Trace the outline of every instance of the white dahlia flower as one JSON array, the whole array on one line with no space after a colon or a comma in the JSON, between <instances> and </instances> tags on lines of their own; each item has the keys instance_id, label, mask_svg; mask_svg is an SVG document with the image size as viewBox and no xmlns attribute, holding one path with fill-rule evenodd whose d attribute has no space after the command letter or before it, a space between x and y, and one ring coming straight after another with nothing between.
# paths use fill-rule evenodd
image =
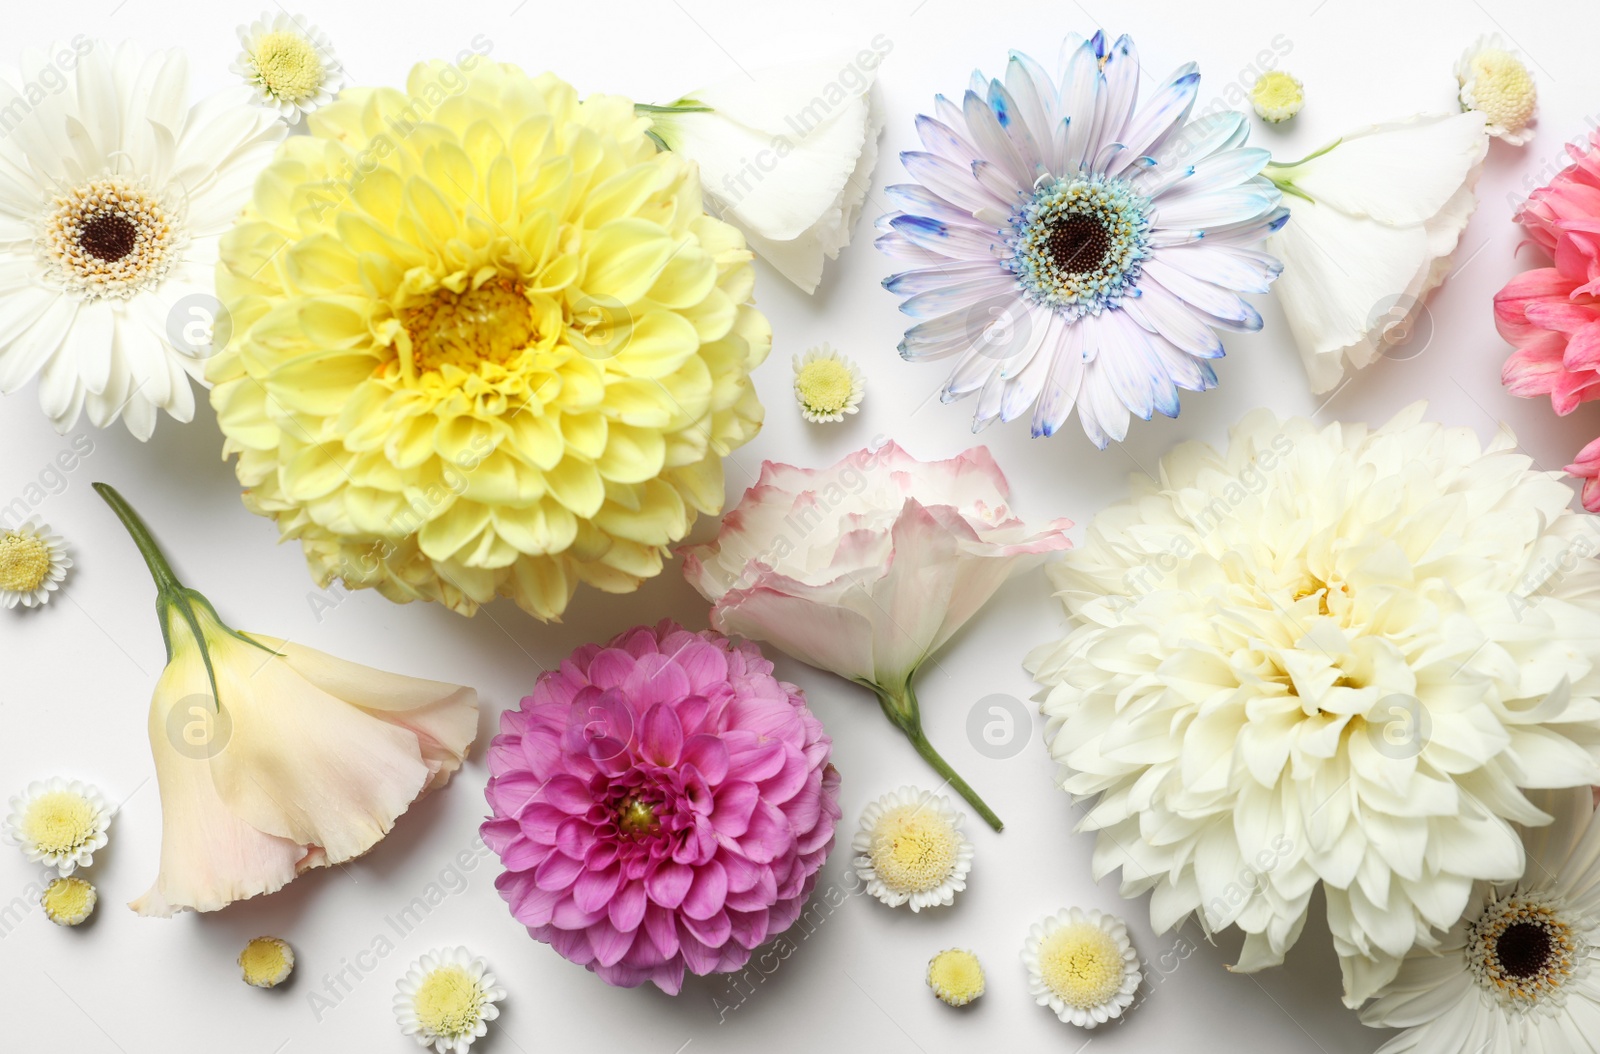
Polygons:
<instances>
[{"instance_id":1,"label":"white dahlia flower","mask_svg":"<svg viewBox=\"0 0 1600 1054\"><path fill-rule=\"evenodd\" d=\"M1573 493L1552 473L1535 471L1504 431L1484 450L1472 432L1422 422L1420 403L1377 430L1338 422L1325 428L1256 411L1237 425L1225 454L1200 443L1182 444L1162 459L1158 480L1134 480L1132 498L1097 515L1082 546L1049 568L1073 625L1065 639L1034 649L1026 664L1042 686L1047 742L1069 794L1095 799L1082 827L1100 832L1093 860L1096 879L1120 867L1124 897L1151 892L1152 924L1159 933L1195 913L1209 932L1236 925L1247 934L1237 970L1276 966L1299 936L1314 888L1322 885L1348 1004L1354 1007L1392 979L1408 951L1432 947L1463 914L1475 881L1512 882L1524 872L1524 850L1514 824L1537 826L1551 821L1521 791L1600 783L1600 584L1591 521L1568 510Z\"/></svg>"}]
</instances>

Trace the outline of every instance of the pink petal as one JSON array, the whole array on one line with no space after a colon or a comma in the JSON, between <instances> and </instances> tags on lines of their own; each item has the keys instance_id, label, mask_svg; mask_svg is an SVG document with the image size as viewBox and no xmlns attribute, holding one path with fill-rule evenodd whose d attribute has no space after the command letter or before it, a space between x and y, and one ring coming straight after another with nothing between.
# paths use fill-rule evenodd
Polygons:
<instances>
[{"instance_id":1,"label":"pink petal","mask_svg":"<svg viewBox=\"0 0 1600 1054\"><path fill-rule=\"evenodd\" d=\"M727 876L721 865L713 860L695 871L693 882L682 903L683 914L692 919L707 919L722 909L727 893Z\"/></svg>"},{"instance_id":2,"label":"pink petal","mask_svg":"<svg viewBox=\"0 0 1600 1054\"><path fill-rule=\"evenodd\" d=\"M668 705L658 702L651 706L645 715L640 727L640 749L644 758L654 764L669 768L678 765L684 743L683 729L676 715Z\"/></svg>"},{"instance_id":3,"label":"pink petal","mask_svg":"<svg viewBox=\"0 0 1600 1054\"><path fill-rule=\"evenodd\" d=\"M620 930L629 931L637 929L644 917L647 901L645 890L642 882L633 881L622 884L611 901L608 912L611 923Z\"/></svg>"},{"instance_id":4,"label":"pink petal","mask_svg":"<svg viewBox=\"0 0 1600 1054\"><path fill-rule=\"evenodd\" d=\"M646 889L652 901L663 908L676 909L681 905L692 883L693 871L689 866L668 860L661 862L645 880Z\"/></svg>"}]
</instances>

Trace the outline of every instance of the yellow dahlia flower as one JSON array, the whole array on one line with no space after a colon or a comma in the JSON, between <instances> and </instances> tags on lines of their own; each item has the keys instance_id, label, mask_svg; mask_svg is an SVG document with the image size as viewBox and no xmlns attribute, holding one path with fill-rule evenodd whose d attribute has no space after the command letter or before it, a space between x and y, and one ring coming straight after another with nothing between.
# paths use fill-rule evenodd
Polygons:
<instances>
[{"instance_id":1,"label":"yellow dahlia flower","mask_svg":"<svg viewBox=\"0 0 1600 1054\"><path fill-rule=\"evenodd\" d=\"M674 153L658 152L630 101L612 95L583 98L559 79L469 57L458 67L434 62L413 68L406 89L350 89L308 118L310 134L285 141L222 249L217 285L237 337L209 365L213 401L251 511L277 519L283 538L300 540L315 578L377 589L391 600L434 599L465 615L500 593L539 618L558 618L580 581L624 593L660 571L664 548L685 536L698 512L717 513L724 499L720 459L758 432L763 412L747 375L770 351L771 327L750 304L753 259L737 229L705 214L696 167Z\"/></svg>"}]
</instances>

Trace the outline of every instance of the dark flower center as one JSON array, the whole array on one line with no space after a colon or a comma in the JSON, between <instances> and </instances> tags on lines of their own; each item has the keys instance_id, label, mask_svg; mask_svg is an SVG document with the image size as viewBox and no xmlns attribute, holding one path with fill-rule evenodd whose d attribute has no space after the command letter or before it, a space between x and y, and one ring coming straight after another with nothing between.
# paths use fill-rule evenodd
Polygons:
<instances>
[{"instance_id":1,"label":"dark flower center","mask_svg":"<svg viewBox=\"0 0 1600 1054\"><path fill-rule=\"evenodd\" d=\"M138 229L134 223L118 212L102 211L83 218L80 222L78 232L78 244L87 253L101 261L111 263L120 260L133 251L137 243Z\"/></svg>"},{"instance_id":2,"label":"dark flower center","mask_svg":"<svg viewBox=\"0 0 1600 1054\"><path fill-rule=\"evenodd\" d=\"M1517 922L1505 927L1496 944L1496 956L1504 973L1514 978L1528 978L1538 975L1549 963L1553 949L1551 935L1547 928L1530 922Z\"/></svg>"},{"instance_id":3,"label":"dark flower center","mask_svg":"<svg viewBox=\"0 0 1600 1054\"><path fill-rule=\"evenodd\" d=\"M1111 250L1111 238L1104 226L1092 217L1081 215L1063 215L1048 222L1043 248L1054 267L1063 274L1080 275L1097 271L1103 266Z\"/></svg>"}]
</instances>

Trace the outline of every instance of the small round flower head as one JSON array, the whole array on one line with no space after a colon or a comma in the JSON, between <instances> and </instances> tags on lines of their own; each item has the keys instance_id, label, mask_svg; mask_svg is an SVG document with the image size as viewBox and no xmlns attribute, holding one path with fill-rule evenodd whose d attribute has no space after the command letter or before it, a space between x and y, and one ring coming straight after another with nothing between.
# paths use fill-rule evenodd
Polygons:
<instances>
[{"instance_id":1,"label":"small round flower head","mask_svg":"<svg viewBox=\"0 0 1600 1054\"><path fill-rule=\"evenodd\" d=\"M914 913L926 907L950 905L956 893L965 890L974 850L962 833L963 814L957 812L948 798L907 786L883 796L865 809L852 844L856 873L867 885L868 892L892 908L908 904Z\"/></svg>"},{"instance_id":2,"label":"small round flower head","mask_svg":"<svg viewBox=\"0 0 1600 1054\"><path fill-rule=\"evenodd\" d=\"M63 926L76 926L88 919L95 909L97 898L95 887L87 881L78 877L57 877L49 883L41 897L41 905L46 915L53 923Z\"/></svg>"},{"instance_id":3,"label":"small round flower head","mask_svg":"<svg viewBox=\"0 0 1600 1054\"><path fill-rule=\"evenodd\" d=\"M37 520L30 520L14 530L0 530L0 605L13 609L19 604L29 609L47 603L73 565L63 539Z\"/></svg>"},{"instance_id":4,"label":"small round flower head","mask_svg":"<svg viewBox=\"0 0 1600 1054\"><path fill-rule=\"evenodd\" d=\"M230 68L254 89L259 103L278 112L285 121L291 124L332 100L344 84L344 73L327 35L303 18L280 10L277 14L264 12L259 20L237 30L243 50Z\"/></svg>"},{"instance_id":5,"label":"small round flower head","mask_svg":"<svg viewBox=\"0 0 1600 1054\"><path fill-rule=\"evenodd\" d=\"M239 955L237 961L240 966L243 980L249 985L260 988L273 988L288 979L295 965L295 958L292 948L287 942L275 937L263 936L250 940Z\"/></svg>"},{"instance_id":6,"label":"small round flower head","mask_svg":"<svg viewBox=\"0 0 1600 1054\"><path fill-rule=\"evenodd\" d=\"M476 1039L487 1034L487 1022L497 1018L500 1012L494 1004L507 996L481 958L474 958L465 947L436 950L421 957L398 983L393 1006L403 1034L414 1037L421 1047L432 1047L437 1054L465 1054Z\"/></svg>"},{"instance_id":7,"label":"small round flower head","mask_svg":"<svg viewBox=\"0 0 1600 1054\"><path fill-rule=\"evenodd\" d=\"M1533 137L1531 125L1537 104L1536 86L1527 67L1496 33L1482 37L1464 52L1454 68L1460 86L1459 99L1462 109L1482 112L1487 119L1487 133L1513 145L1523 145Z\"/></svg>"},{"instance_id":8,"label":"small round flower head","mask_svg":"<svg viewBox=\"0 0 1600 1054\"><path fill-rule=\"evenodd\" d=\"M1288 120L1300 112L1304 102L1303 83L1287 72L1279 70L1270 70L1260 76L1251 88L1250 97L1254 111L1262 119L1270 123L1280 123Z\"/></svg>"},{"instance_id":9,"label":"small round flower head","mask_svg":"<svg viewBox=\"0 0 1600 1054\"><path fill-rule=\"evenodd\" d=\"M985 978L981 964L973 952L962 949L948 949L937 954L930 960L927 972L927 983L937 997L946 1004L955 1007L963 1006L982 996L985 991Z\"/></svg>"},{"instance_id":10,"label":"small round flower head","mask_svg":"<svg viewBox=\"0 0 1600 1054\"><path fill-rule=\"evenodd\" d=\"M1133 1001L1143 975L1122 919L1093 910L1086 912L1071 907L1032 925L1021 956L1029 972L1030 991L1038 1005L1051 1007L1061 1021L1092 1029L1121 1014Z\"/></svg>"},{"instance_id":11,"label":"small round flower head","mask_svg":"<svg viewBox=\"0 0 1600 1054\"><path fill-rule=\"evenodd\" d=\"M826 344L793 358L795 396L804 418L811 423L840 422L848 414L855 414L864 393L864 379L857 365Z\"/></svg>"},{"instance_id":12,"label":"small round flower head","mask_svg":"<svg viewBox=\"0 0 1600 1054\"><path fill-rule=\"evenodd\" d=\"M107 844L111 812L99 792L91 786L80 782L54 778L29 784L24 793L9 799L10 812L0 832L6 842L21 847L30 861L55 868L61 877L70 876L78 866L88 867L92 862L93 853Z\"/></svg>"}]
</instances>

